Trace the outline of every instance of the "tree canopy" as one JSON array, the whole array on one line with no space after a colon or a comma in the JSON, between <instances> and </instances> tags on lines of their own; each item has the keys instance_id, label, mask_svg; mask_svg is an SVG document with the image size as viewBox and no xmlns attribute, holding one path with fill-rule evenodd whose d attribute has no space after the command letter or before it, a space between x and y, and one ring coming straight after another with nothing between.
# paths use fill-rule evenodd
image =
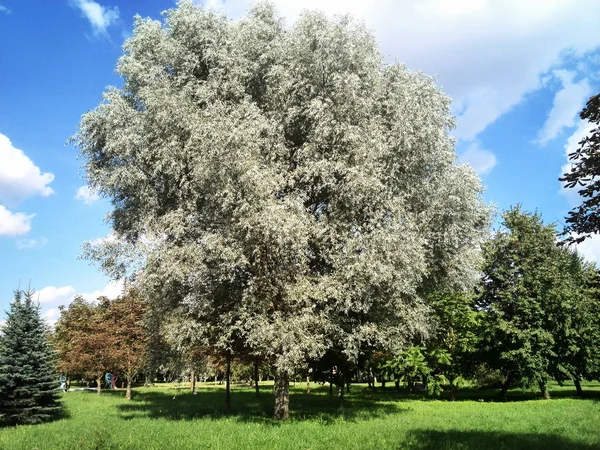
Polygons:
<instances>
[{"instance_id":1,"label":"tree canopy","mask_svg":"<svg viewBox=\"0 0 600 450\"><path fill-rule=\"evenodd\" d=\"M546 382L553 378L561 380L572 379L578 384L581 377L593 377L597 360L597 320L592 312L598 308L595 287L597 272L594 265L585 264L578 254L556 245L557 232L553 224L545 225L538 213L528 214L517 207L503 213L503 227L484 247L485 262L478 306L483 313L484 326L482 332L481 354L490 366L500 371L505 376L504 394L510 385L526 386L537 383L546 395Z\"/></svg>"},{"instance_id":2,"label":"tree canopy","mask_svg":"<svg viewBox=\"0 0 600 450\"><path fill-rule=\"evenodd\" d=\"M287 418L286 387L289 373L308 359L316 359L334 345L349 360L357 359L364 344L401 350L417 335L427 335L429 311L425 298L434 290L466 290L477 281L480 246L488 229L489 208L483 204L481 182L472 169L456 162L451 130L450 100L430 77L397 64L385 64L371 32L348 16L331 19L320 13L307 12L289 29L271 5L260 3L236 23L187 1L166 12L163 22L137 17L132 34L116 67L124 86L107 90L100 106L84 115L74 140L80 149L90 186L111 200L113 208L109 216L115 238L87 251L112 275L134 275L141 288L154 301L153 308L183 318L182 336L225 353L243 346L275 365L278 376L276 417ZM132 270L131 253L139 258Z\"/></svg>"}]
</instances>

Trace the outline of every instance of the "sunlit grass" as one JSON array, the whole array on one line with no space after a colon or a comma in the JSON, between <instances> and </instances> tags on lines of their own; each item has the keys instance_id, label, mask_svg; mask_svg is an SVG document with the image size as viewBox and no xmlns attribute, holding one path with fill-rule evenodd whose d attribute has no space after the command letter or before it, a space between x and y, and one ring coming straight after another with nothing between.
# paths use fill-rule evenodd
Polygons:
<instances>
[{"instance_id":1,"label":"sunlit grass","mask_svg":"<svg viewBox=\"0 0 600 450\"><path fill-rule=\"evenodd\" d=\"M395 392L393 388L371 390L364 386L354 386L342 406L337 397L328 397L328 387L311 385L311 395L305 395L305 385L298 384L291 392L291 419L284 423L271 420L272 404L271 386L264 385L260 398L256 398L252 389L246 386L234 386L232 394L232 412L224 412L224 388L207 383L198 386L198 394L190 394L187 385L162 385L157 387L136 389L133 401L127 402L122 391L107 391L100 396L92 392L70 392L62 396L68 417L44 425L0 428L0 449L231 449L235 448L280 449L386 449L565 449L588 450L600 448L600 384L584 385L589 398L577 400L573 386L552 387L553 400L541 400L536 392L511 391L508 402L500 402L496 392L471 390L464 391L455 401L429 399Z\"/></svg>"}]
</instances>

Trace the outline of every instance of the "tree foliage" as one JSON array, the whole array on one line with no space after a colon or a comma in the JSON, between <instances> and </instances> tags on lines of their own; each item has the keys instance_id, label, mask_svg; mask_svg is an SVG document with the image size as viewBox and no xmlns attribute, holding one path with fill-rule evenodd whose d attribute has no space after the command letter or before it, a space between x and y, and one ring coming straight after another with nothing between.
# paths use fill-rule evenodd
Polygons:
<instances>
[{"instance_id":1,"label":"tree foliage","mask_svg":"<svg viewBox=\"0 0 600 450\"><path fill-rule=\"evenodd\" d=\"M362 345L401 349L417 334L427 335L429 314L425 298L433 289L467 290L476 280L480 245L487 229L489 209L482 202L480 180L469 167L458 165L449 129L453 126L448 99L429 76L407 70L402 64L385 65L370 31L347 16L330 19L321 13L307 12L289 29L269 4L257 4L244 19L234 22L186 1L176 7L166 12L164 22L136 18L133 35L126 43L116 69L123 79L123 88L109 88L98 108L84 115L74 140L80 149L90 186L112 201L113 209L109 217L116 239L86 251L113 275L135 272L140 285L155 302L153 307L185 319L183 331L201 344L232 353L241 344L272 363L284 385L295 368L335 347L350 360L358 359ZM281 400L275 416L287 418L287 401ZM286 396L286 385L275 390Z\"/></svg>"},{"instance_id":2,"label":"tree foliage","mask_svg":"<svg viewBox=\"0 0 600 450\"><path fill-rule=\"evenodd\" d=\"M105 298L99 298L100 304L97 306L77 295L68 307L60 306L61 315L55 326L54 339L60 362L58 367L61 373L72 376L81 375L89 379L96 380L98 392L100 394L104 375L112 364L108 339L113 340L111 334L107 332L105 324L107 319L106 306L109 300Z\"/></svg>"},{"instance_id":3,"label":"tree foliage","mask_svg":"<svg viewBox=\"0 0 600 450\"><path fill-rule=\"evenodd\" d=\"M592 316L597 301L590 294L591 282L596 278L595 267L584 264L578 255L556 245L556 231L554 225L544 225L539 214L527 214L517 207L503 214L503 227L485 247L484 277L478 302L479 307L485 312L481 351L489 367L499 370L506 378L504 393L510 385L529 385L537 383L546 396L546 383L550 378L576 379L588 373L587 367L594 363L597 344L592 343L598 334L591 332L597 322Z\"/></svg>"},{"instance_id":4,"label":"tree foliage","mask_svg":"<svg viewBox=\"0 0 600 450\"><path fill-rule=\"evenodd\" d=\"M102 297L96 302L88 302L81 297L76 297L68 307L61 307L61 316L57 322L54 338L60 361L59 370L64 374L79 375L96 380L98 391L100 393L105 372L122 373L127 381L127 398L131 398L131 383L133 378L145 368L149 342L145 327L145 305L135 291L129 290L126 294L114 300Z\"/></svg>"},{"instance_id":5,"label":"tree foliage","mask_svg":"<svg viewBox=\"0 0 600 450\"><path fill-rule=\"evenodd\" d=\"M48 338L49 330L40 315L39 306L34 303L32 290L22 291L18 290L7 314L7 320L0 334L0 420L13 424L35 424L52 418L60 410L60 405L57 401L58 379L55 368L55 355Z\"/></svg>"}]
</instances>

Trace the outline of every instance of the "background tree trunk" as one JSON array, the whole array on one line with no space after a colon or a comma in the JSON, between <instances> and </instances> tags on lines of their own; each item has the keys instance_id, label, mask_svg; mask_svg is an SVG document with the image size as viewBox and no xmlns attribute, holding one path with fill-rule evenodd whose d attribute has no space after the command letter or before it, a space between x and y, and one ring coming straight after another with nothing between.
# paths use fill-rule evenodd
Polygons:
<instances>
[{"instance_id":1,"label":"background tree trunk","mask_svg":"<svg viewBox=\"0 0 600 450\"><path fill-rule=\"evenodd\" d=\"M102 377L98 377L96 380L97 386L97 394L101 394L102 388Z\"/></svg>"},{"instance_id":2,"label":"background tree trunk","mask_svg":"<svg viewBox=\"0 0 600 450\"><path fill-rule=\"evenodd\" d=\"M505 398L508 390L510 386L512 380L512 376L513 375L509 374L505 382L502 387L500 394L501 397Z\"/></svg>"},{"instance_id":3,"label":"background tree trunk","mask_svg":"<svg viewBox=\"0 0 600 450\"><path fill-rule=\"evenodd\" d=\"M196 383L195 370L192 369L191 371L190 378L190 388L192 393L196 392L195 391Z\"/></svg>"},{"instance_id":4,"label":"background tree trunk","mask_svg":"<svg viewBox=\"0 0 600 450\"><path fill-rule=\"evenodd\" d=\"M259 384L259 366L258 357L257 357L254 362L254 373L255 391L256 397L259 397L260 393Z\"/></svg>"},{"instance_id":5,"label":"background tree trunk","mask_svg":"<svg viewBox=\"0 0 600 450\"><path fill-rule=\"evenodd\" d=\"M274 415L274 419L279 420L287 420L289 417L289 374L285 371L277 369L276 373L274 391L275 400Z\"/></svg>"},{"instance_id":6,"label":"background tree trunk","mask_svg":"<svg viewBox=\"0 0 600 450\"><path fill-rule=\"evenodd\" d=\"M230 392L230 387L231 365L231 358L229 354L227 355L226 372L225 376L226 378L226 411L230 411L231 409Z\"/></svg>"},{"instance_id":7,"label":"background tree trunk","mask_svg":"<svg viewBox=\"0 0 600 450\"><path fill-rule=\"evenodd\" d=\"M127 400L131 400L132 398L131 379L131 375L128 374L127 377L127 383L126 398Z\"/></svg>"},{"instance_id":8,"label":"background tree trunk","mask_svg":"<svg viewBox=\"0 0 600 450\"><path fill-rule=\"evenodd\" d=\"M580 381L578 378L576 378L573 380L577 391L577 395L579 396L583 396L583 392Z\"/></svg>"},{"instance_id":9,"label":"background tree trunk","mask_svg":"<svg viewBox=\"0 0 600 450\"><path fill-rule=\"evenodd\" d=\"M548 390L547 387L547 383L545 382L540 381L538 384L541 392L544 399L550 399L550 395Z\"/></svg>"}]
</instances>

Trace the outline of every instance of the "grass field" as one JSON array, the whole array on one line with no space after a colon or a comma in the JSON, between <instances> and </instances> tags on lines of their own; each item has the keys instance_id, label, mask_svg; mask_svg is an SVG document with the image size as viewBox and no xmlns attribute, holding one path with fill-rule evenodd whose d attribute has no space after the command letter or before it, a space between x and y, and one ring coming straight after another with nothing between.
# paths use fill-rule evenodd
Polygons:
<instances>
[{"instance_id":1,"label":"grass field","mask_svg":"<svg viewBox=\"0 0 600 450\"><path fill-rule=\"evenodd\" d=\"M354 386L342 409L338 398L327 396L327 386L321 386L306 396L300 384L291 391L291 419L283 424L271 420L272 402L271 386L264 386L259 400L250 388L236 385L232 391L232 412L224 413L224 393L223 388L201 384L196 395L174 386L135 389L134 400L126 402L123 391L104 392L99 396L92 392L70 392L62 396L67 417L43 425L0 428L0 450L35 449L332 449L412 449L416 450L461 449L566 449L585 450L600 449L600 385L583 384L587 394L587 399L576 399L573 386L552 386L553 400L540 400L535 392L511 391L507 402L499 401L497 392L466 390L454 401L429 399L395 392L393 388L373 391L364 386Z\"/></svg>"}]
</instances>

